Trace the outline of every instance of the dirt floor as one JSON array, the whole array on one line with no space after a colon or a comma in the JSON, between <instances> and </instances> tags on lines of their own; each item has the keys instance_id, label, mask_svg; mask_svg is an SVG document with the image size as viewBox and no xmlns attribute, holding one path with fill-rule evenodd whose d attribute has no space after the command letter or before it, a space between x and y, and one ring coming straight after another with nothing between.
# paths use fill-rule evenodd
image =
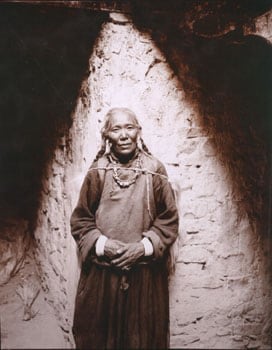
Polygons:
<instances>
[{"instance_id":1,"label":"dirt floor","mask_svg":"<svg viewBox=\"0 0 272 350\"><path fill-rule=\"evenodd\" d=\"M40 349L59 348L57 349L67 348L67 344L64 338L63 333L58 325L53 309L46 303L46 295L41 289L34 262L33 255L29 253L22 269L4 285L0 286L0 301L1 349Z\"/></svg>"}]
</instances>

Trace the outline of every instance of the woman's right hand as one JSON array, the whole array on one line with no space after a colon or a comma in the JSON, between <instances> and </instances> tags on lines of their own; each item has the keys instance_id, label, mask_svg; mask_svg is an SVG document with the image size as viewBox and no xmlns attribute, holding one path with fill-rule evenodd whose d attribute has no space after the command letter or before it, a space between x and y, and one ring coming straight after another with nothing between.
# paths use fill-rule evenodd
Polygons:
<instances>
[{"instance_id":1,"label":"woman's right hand","mask_svg":"<svg viewBox=\"0 0 272 350\"><path fill-rule=\"evenodd\" d=\"M107 240L104 247L104 255L108 257L110 259L112 259L119 256L121 254L116 252L125 246L125 243L122 242L118 240L108 239Z\"/></svg>"}]
</instances>

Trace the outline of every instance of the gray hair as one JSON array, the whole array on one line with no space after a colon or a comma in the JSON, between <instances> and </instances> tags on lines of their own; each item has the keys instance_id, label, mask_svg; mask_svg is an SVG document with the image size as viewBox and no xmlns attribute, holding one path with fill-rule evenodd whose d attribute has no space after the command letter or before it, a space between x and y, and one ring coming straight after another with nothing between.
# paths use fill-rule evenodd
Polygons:
<instances>
[{"instance_id":1,"label":"gray hair","mask_svg":"<svg viewBox=\"0 0 272 350\"><path fill-rule=\"evenodd\" d=\"M96 161L104 155L107 154L107 136L111 126L111 118L118 113L122 112L133 118L134 122L138 129L138 131L142 129L140 125L137 117L135 113L129 109L128 108L120 107L117 107L110 109L105 116L104 123L103 128L102 126L101 132L102 140L101 147L96 156L94 161ZM145 153L151 155L151 154L144 142L142 138L140 137L139 141L138 148Z\"/></svg>"}]
</instances>

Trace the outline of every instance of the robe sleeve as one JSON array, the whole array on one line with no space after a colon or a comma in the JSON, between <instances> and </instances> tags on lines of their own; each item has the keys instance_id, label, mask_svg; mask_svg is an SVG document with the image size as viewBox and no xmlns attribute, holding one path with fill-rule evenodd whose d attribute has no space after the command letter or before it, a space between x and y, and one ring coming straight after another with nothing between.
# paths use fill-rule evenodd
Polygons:
<instances>
[{"instance_id":1,"label":"robe sleeve","mask_svg":"<svg viewBox=\"0 0 272 350\"><path fill-rule=\"evenodd\" d=\"M96 167L94 163L86 175L81 188L79 197L78 202L71 216L70 222L71 226L71 233L74 238L78 244L81 252L81 250L90 250L94 247L97 240L101 235L102 233L97 229L95 219L95 213L98 207L101 195L101 182L99 178L99 174L97 170L91 168ZM81 246L85 245L85 247Z\"/></svg>"},{"instance_id":2,"label":"robe sleeve","mask_svg":"<svg viewBox=\"0 0 272 350\"><path fill-rule=\"evenodd\" d=\"M178 228L179 222L178 213L176 205L174 193L172 188L167 178L163 177L159 175L153 175L153 186L154 196L156 208L156 216L150 228L147 232L143 233L144 236L150 239L153 245L154 251L154 259L162 257L167 249L171 246L176 239L178 235ZM163 175L167 176L167 173L162 163L160 163L156 172Z\"/></svg>"}]
</instances>

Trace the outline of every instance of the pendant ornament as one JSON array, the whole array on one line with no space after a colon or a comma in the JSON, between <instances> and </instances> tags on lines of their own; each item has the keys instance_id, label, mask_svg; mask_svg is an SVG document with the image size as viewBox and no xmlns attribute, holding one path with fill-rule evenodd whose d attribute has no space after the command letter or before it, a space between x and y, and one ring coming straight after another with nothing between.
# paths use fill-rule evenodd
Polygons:
<instances>
[{"instance_id":1,"label":"pendant ornament","mask_svg":"<svg viewBox=\"0 0 272 350\"><path fill-rule=\"evenodd\" d=\"M136 182L137 179L141 173L140 158L138 154L135 166L133 169L133 170L129 168L125 168L121 166L121 163L114 159L113 158L110 154L109 157L109 159L113 165L113 178L120 188L127 188ZM120 174L117 172L120 170L130 171L132 172L133 171L134 173L132 178L128 180L123 180L120 178Z\"/></svg>"}]
</instances>

